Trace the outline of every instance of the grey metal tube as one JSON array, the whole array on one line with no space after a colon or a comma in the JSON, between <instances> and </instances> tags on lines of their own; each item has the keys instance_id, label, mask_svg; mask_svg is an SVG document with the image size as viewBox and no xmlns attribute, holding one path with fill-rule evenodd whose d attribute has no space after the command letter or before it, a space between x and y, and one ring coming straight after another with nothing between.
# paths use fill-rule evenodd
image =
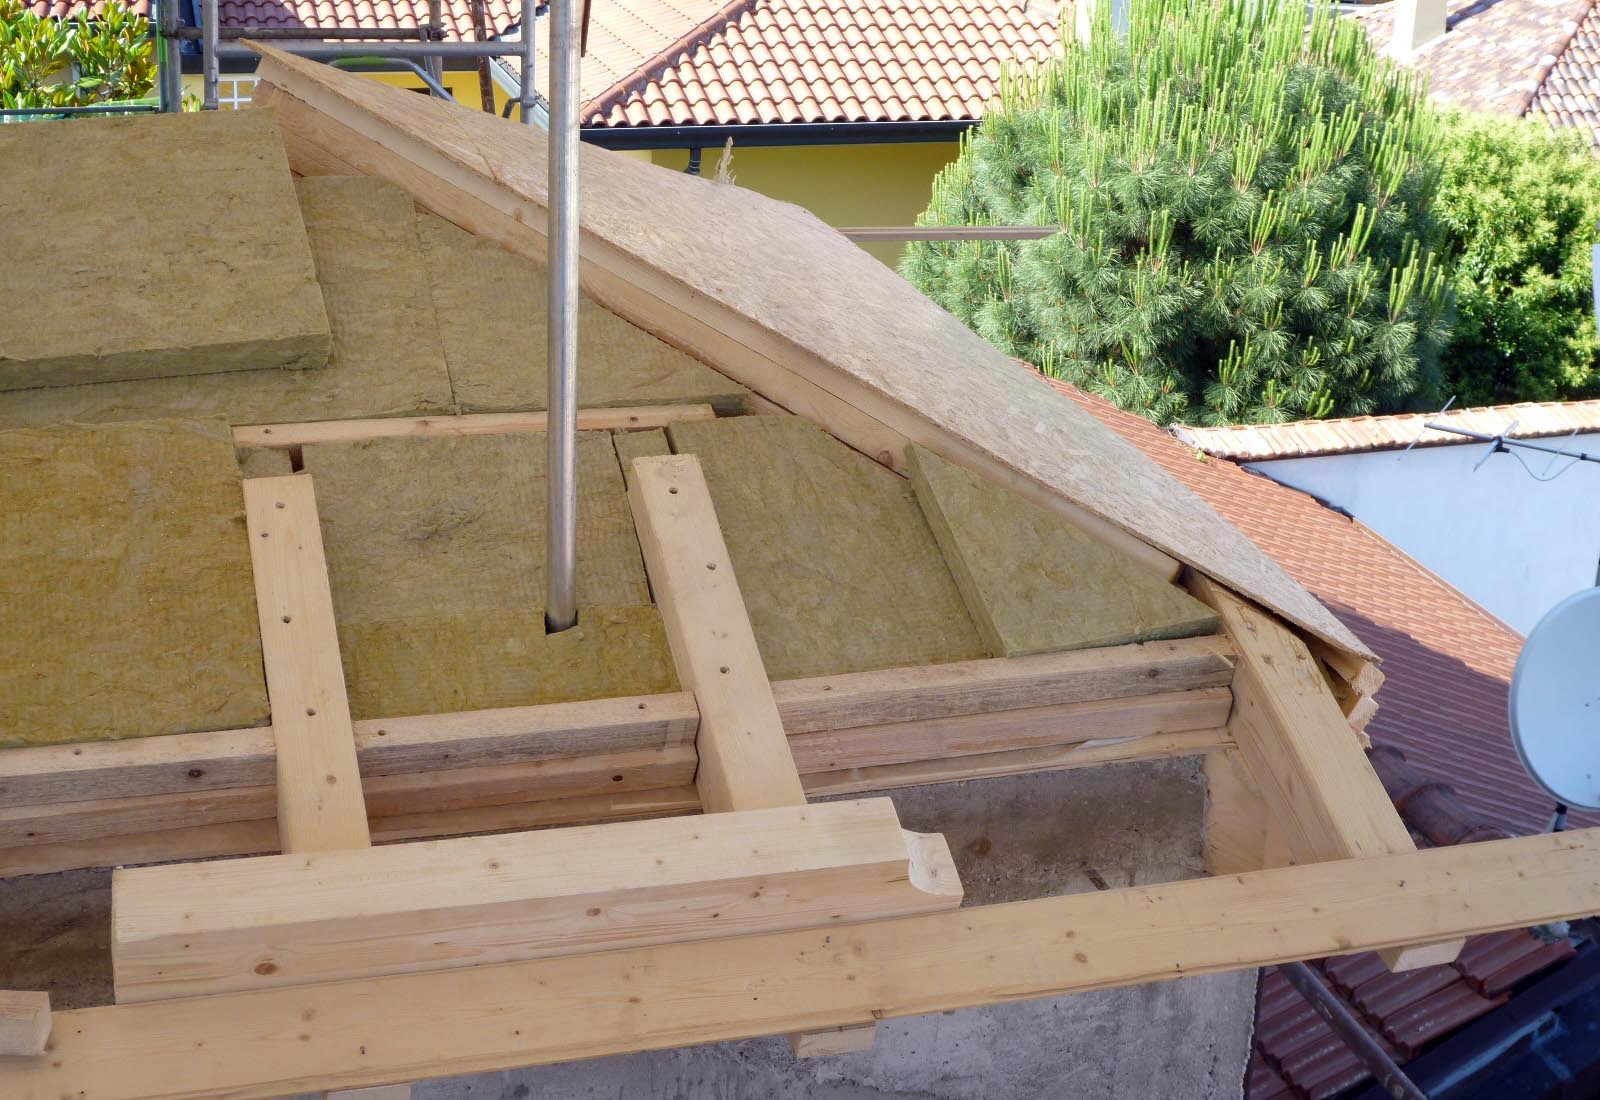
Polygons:
<instances>
[{"instance_id":1,"label":"grey metal tube","mask_svg":"<svg viewBox=\"0 0 1600 1100\"><path fill-rule=\"evenodd\" d=\"M219 106L219 92L220 70L217 49L219 42L219 31L218 0L203 0L202 8L203 110L217 110Z\"/></svg>"},{"instance_id":2,"label":"grey metal tube","mask_svg":"<svg viewBox=\"0 0 1600 1100\"><path fill-rule=\"evenodd\" d=\"M255 26L218 28L219 38L226 41L249 39L265 41L288 40L322 41L334 39L357 40L418 40L423 34L423 28L394 28L314 27L270 28ZM200 41L204 36L203 27L181 27L176 35L179 39Z\"/></svg>"},{"instance_id":3,"label":"grey metal tube","mask_svg":"<svg viewBox=\"0 0 1600 1100\"><path fill-rule=\"evenodd\" d=\"M1333 995L1309 967L1304 962L1289 962L1278 967L1284 976L1322 1018L1327 1021L1372 1074L1380 1086L1395 1100L1429 1100L1422 1091L1393 1060L1383 1048L1350 1012L1343 1002Z\"/></svg>"},{"instance_id":4,"label":"grey metal tube","mask_svg":"<svg viewBox=\"0 0 1600 1100\"><path fill-rule=\"evenodd\" d=\"M178 0L158 0L157 25L159 39L157 43L158 77L158 89L162 112L177 112L182 110L182 99L181 44L176 35L179 28Z\"/></svg>"},{"instance_id":5,"label":"grey metal tube","mask_svg":"<svg viewBox=\"0 0 1600 1100\"><path fill-rule=\"evenodd\" d=\"M550 7L550 54L551 58L547 190L548 317L548 494L546 627L549 632L563 631L576 623L576 388L578 329L579 253L578 185L581 0L552 0Z\"/></svg>"},{"instance_id":6,"label":"grey metal tube","mask_svg":"<svg viewBox=\"0 0 1600 1100\"><path fill-rule=\"evenodd\" d=\"M426 30L425 39L433 41L442 41L444 31L442 19L442 0L428 0L429 22ZM443 85L444 62L442 56L433 55L422 65L439 85Z\"/></svg>"},{"instance_id":7,"label":"grey metal tube","mask_svg":"<svg viewBox=\"0 0 1600 1100\"><path fill-rule=\"evenodd\" d=\"M521 64L519 102L521 122L526 125L535 125L535 107L537 96L535 84L536 66L536 49L535 32L537 0L522 0L522 8L520 28Z\"/></svg>"}]
</instances>

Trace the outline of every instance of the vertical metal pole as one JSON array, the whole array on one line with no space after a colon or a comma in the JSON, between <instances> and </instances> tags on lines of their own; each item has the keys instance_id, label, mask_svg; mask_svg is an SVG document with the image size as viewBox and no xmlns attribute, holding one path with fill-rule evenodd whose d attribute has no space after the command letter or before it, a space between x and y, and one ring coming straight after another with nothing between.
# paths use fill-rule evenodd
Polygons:
<instances>
[{"instance_id":1,"label":"vertical metal pole","mask_svg":"<svg viewBox=\"0 0 1600 1100\"><path fill-rule=\"evenodd\" d=\"M157 46L158 86L161 111L176 112L182 110L181 41L175 36L179 28L178 0L158 0L157 24L158 36Z\"/></svg>"},{"instance_id":2,"label":"vertical metal pole","mask_svg":"<svg viewBox=\"0 0 1600 1100\"><path fill-rule=\"evenodd\" d=\"M537 0L522 0L522 10L520 26L521 64L521 80L519 98L520 119L526 125L535 125L534 109L536 102L535 76L536 72L536 52L535 29Z\"/></svg>"},{"instance_id":3,"label":"vertical metal pole","mask_svg":"<svg viewBox=\"0 0 1600 1100\"><path fill-rule=\"evenodd\" d=\"M550 7L551 100L548 142L547 247L548 253L548 505L546 627L551 632L563 631L576 623L576 382L579 290L578 137L581 14L583 0L552 0Z\"/></svg>"},{"instance_id":4,"label":"vertical metal pole","mask_svg":"<svg viewBox=\"0 0 1600 1100\"><path fill-rule=\"evenodd\" d=\"M203 60L203 110L213 111L219 109L219 92L220 70L217 49L219 38L218 11L218 0L203 0L202 10L203 30L202 46Z\"/></svg>"},{"instance_id":5,"label":"vertical metal pole","mask_svg":"<svg viewBox=\"0 0 1600 1100\"><path fill-rule=\"evenodd\" d=\"M442 0L428 0L429 22L424 40L439 41L443 40ZM438 84L443 85L444 64L442 56L434 55L425 59L424 66Z\"/></svg>"}]
</instances>

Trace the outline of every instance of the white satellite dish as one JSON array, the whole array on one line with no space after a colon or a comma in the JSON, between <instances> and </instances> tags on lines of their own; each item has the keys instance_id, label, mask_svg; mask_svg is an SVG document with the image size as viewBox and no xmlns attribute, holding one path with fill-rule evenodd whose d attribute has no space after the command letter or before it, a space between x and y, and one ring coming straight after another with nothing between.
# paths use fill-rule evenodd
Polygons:
<instances>
[{"instance_id":1,"label":"white satellite dish","mask_svg":"<svg viewBox=\"0 0 1600 1100\"><path fill-rule=\"evenodd\" d=\"M1522 763L1535 782L1564 806L1600 811L1600 587L1573 594L1548 611L1528 637L1517 661L1509 695L1509 720L1513 741Z\"/></svg>"}]
</instances>

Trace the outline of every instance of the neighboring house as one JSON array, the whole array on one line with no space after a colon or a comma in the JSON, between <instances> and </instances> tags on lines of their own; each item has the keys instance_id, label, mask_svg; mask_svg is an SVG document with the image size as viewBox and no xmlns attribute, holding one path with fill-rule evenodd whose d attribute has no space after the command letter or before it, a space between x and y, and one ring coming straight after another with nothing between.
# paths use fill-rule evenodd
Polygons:
<instances>
[{"instance_id":1,"label":"neighboring house","mask_svg":"<svg viewBox=\"0 0 1600 1100\"><path fill-rule=\"evenodd\" d=\"M1443 845L1543 830L1550 819L1551 801L1524 775L1510 743L1506 712L1509 677L1522 641L1514 632L1370 528L1306 494L1195 449L1160 427L1063 383L1051 383L1185 483L1242 530L1352 627L1380 655L1386 679L1368 732L1374 744L1373 763L1413 832L1430 844ZM1574 1027L1559 1008L1578 1001L1567 1013L1592 1029L1600 1006L1600 953L1592 946L1577 955L1565 941L1547 944L1524 931L1473 938L1455 964L1390 975L1373 953L1327 959L1316 965L1322 979L1399 1063L1429 1082L1458 1082L1450 1097L1543 1096L1524 1087L1550 1059L1533 1058L1535 1067L1496 1063L1493 1054L1519 1055L1535 1033L1552 1043ZM1265 972L1247 1100L1338 1097L1371 1081L1364 1063L1275 969ZM1600 1045L1578 1033L1578 1053L1555 1070L1579 1075ZM1464 1059L1457 1045L1479 1057Z\"/></svg>"},{"instance_id":2,"label":"neighboring house","mask_svg":"<svg viewBox=\"0 0 1600 1100\"><path fill-rule=\"evenodd\" d=\"M1600 566L1600 466L1582 463L1564 471L1571 461L1527 452L1489 454L1489 444L1423 428L1434 418L1487 436L1505 432L1570 449L1600 453L1600 400L1559 403L1532 403L1450 411L1441 417L1412 414L1217 428L1179 426L1174 430L1181 440L1211 456L1236 462L1355 516L1524 635L1556 602L1594 583Z\"/></svg>"},{"instance_id":3,"label":"neighboring house","mask_svg":"<svg viewBox=\"0 0 1600 1100\"><path fill-rule=\"evenodd\" d=\"M1591 144L1600 145L1600 5L1594 0L1448 0L1445 35L1421 47L1405 61L1429 78L1431 100L1440 106L1513 117L1541 116L1555 126L1574 126ZM1394 30L1396 3L1373 7L1360 15L1376 45L1388 45Z\"/></svg>"}]
</instances>

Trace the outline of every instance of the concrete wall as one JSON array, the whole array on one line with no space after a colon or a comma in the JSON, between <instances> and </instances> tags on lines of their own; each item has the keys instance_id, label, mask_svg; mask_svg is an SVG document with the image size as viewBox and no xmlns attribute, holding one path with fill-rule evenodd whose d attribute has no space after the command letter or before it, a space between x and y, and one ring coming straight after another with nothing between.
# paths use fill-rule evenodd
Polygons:
<instances>
[{"instance_id":1,"label":"concrete wall","mask_svg":"<svg viewBox=\"0 0 1600 1100\"><path fill-rule=\"evenodd\" d=\"M1345 510L1524 635L1555 602L1594 583L1600 554L1600 466L1583 462L1550 482L1537 481L1512 454L1495 454L1473 473L1488 445L1467 444L1251 463L1248 467ZM1600 450L1600 433L1547 442L1593 452ZM1530 452L1519 452L1533 472L1545 476L1550 459Z\"/></svg>"}]
</instances>

